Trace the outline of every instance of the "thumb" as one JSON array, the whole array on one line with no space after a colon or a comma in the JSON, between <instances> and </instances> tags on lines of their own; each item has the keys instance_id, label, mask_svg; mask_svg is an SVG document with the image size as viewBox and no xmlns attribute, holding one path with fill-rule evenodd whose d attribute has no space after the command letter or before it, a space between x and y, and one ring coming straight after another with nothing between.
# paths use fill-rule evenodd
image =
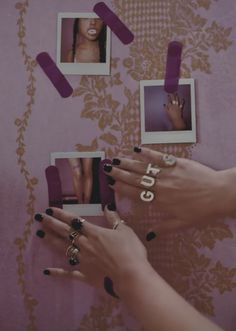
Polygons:
<instances>
[{"instance_id":1,"label":"thumb","mask_svg":"<svg viewBox=\"0 0 236 331\"><path fill-rule=\"evenodd\" d=\"M153 226L148 232L146 236L146 240L149 241L153 240L156 237L160 235L164 235L170 233L172 233L177 230L190 226L189 222L177 219L168 219L164 221L163 221L160 223Z\"/></svg>"}]
</instances>

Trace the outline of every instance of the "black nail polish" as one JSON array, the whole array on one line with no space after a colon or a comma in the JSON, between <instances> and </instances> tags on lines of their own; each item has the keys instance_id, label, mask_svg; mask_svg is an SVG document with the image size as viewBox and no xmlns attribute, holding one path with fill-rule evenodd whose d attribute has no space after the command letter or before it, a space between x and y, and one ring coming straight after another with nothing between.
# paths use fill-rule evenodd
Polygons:
<instances>
[{"instance_id":1,"label":"black nail polish","mask_svg":"<svg viewBox=\"0 0 236 331\"><path fill-rule=\"evenodd\" d=\"M44 275L50 275L50 271L47 269L46 269L43 271Z\"/></svg>"},{"instance_id":2,"label":"black nail polish","mask_svg":"<svg viewBox=\"0 0 236 331\"><path fill-rule=\"evenodd\" d=\"M35 214L34 219L39 222L41 222L43 220L43 216L42 215L38 213L39 214Z\"/></svg>"},{"instance_id":3,"label":"black nail polish","mask_svg":"<svg viewBox=\"0 0 236 331\"><path fill-rule=\"evenodd\" d=\"M115 158L112 160L112 165L117 165L115 166L120 165L121 161L119 159Z\"/></svg>"},{"instance_id":4,"label":"black nail polish","mask_svg":"<svg viewBox=\"0 0 236 331\"><path fill-rule=\"evenodd\" d=\"M141 148L140 147L136 147L136 145L133 150L134 150L135 153L140 153L141 152Z\"/></svg>"},{"instance_id":5,"label":"black nail polish","mask_svg":"<svg viewBox=\"0 0 236 331\"><path fill-rule=\"evenodd\" d=\"M41 238L44 238L45 236L45 232L41 230L38 230L36 233L37 236Z\"/></svg>"},{"instance_id":6,"label":"black nail polish","mask_svg":"<svg viewBox=\"0 0 236 331\"><path fill-rule=\"evenodd\" d=\"M163 104L164 107L166 107L166 104Z\"/></svg>"},{"instance_id":7,"label":"black nail polish","mask_svg":"<svg viewBox=\"0 0 236 331\"><path fill-rule=\"evenodd\" d=\"M109 164L105 164L103 168L104 168L104 171L110 173L112 170L112 166Z\"/></svg>"},{"instance_id":8,"label":"black nail polish","mask_svg":"<svg viewBox=\"0 0 236 331\"><path fill-rule=\"evenodd\" d=\"M149 232L146 236L146 241L149 241L153 240L156 236L157 235L153 232Z\"/></svg>"},{"instance_id":9,"label":"black nail polish","mask_svg":"<svg viewBox=\"0 0 236 331\"><path fill-rule=\"evenodd\" d=\"M113 186L115 184L115 180L110 176L107 176L107 180L109 185Z\"/></svg>"},{"instance_id":10,"label":"black nail polish","mask_svg":"<svg viewBox=\"0 0 236 331\"><path fill-rule=\"evenodd\" d=\"M79 232L79 230L80 232L83 226L82 222L78 219L74 219L71 221L71 225L74 230Z\"/></svg>"},{"instance_id":11,"label":"black nail polish","mask_svg":"<svg viewBox=\"0 0 236 331\"><path fill-rule=\"evenodd\" d=\"M114 297L114 298L119 299L119 297L115 292L113 286L113 281L108 277L104 277L104 288L108 294Z\"/></svg>"},{"instance_id":12,"label":"black nail polish","mask_svg":"<svg viewBox=\"0 0 236 331\"><path fill-rule=\"evenodd\" d=\"M110 211L116 211L116 206L114 202L111 203L110 203L107 205L107 209Z\"/></svg>"},{"instance_id":13,"label":"black nail polish","mask_svg":"<svg viewBox=\"0 0 236 331\"><path fill-rule=\"evenodd\" d=\"M46 209L45 213L50 216L54 215L53 214L53 210L51 208L47 208L49 209Z\"/></svg>"}]
</instances>

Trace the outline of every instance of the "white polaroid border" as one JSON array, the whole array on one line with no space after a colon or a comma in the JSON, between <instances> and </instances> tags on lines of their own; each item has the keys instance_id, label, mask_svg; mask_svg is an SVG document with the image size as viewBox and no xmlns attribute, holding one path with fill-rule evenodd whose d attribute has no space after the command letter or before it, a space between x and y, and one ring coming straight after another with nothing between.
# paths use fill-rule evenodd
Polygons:
<instances>
[{"instance_id":1,"label":"white polaroid border","mask_svg":"<svg viewBox=\"0 0 236 331\"><path fill-rule=\"evenodd\" d=\"M191 122L192 130L174 131L163 131L161 132L157 131L153 132L149 132L145 131L145 99L144 88L148 86L163 86L164 89L165 80L144 80L140 81L140 93L141 127L141 144L149 144L172 143L196 143L196 122L195 99L195 84L194 79L179 79L179 85L190 85L191 110Z\"/></svg>"},{"instance_id":2,"label":"white polaroid border","mask_svg":"<svg viewBox=\"0 0 236 331\"><path fill-rule=\"evenodd\" d=\"M61 62L61 41L62 23L62 19L67 18L100 18L94 13L58 13L57 28L57 67L61 70L63 74L69 74L74 75L72 74L87 75L110 75L110 68L111 46L111 30L107 25L107 31L106 54L106 63L65 63Z\"/></svg>"},{"instance_id":3,"label":"white polaroid border","mask_svg":"<svg viewBox=\"0 0 236 331\"><path fill-rule=\"evenodd\" d=\"M102 216L103 214L102 208L101 204L63 204L63 208L65 211L69 211L79 216ZM79 158L101 158L101 160L105 159L105 153L101 151L96 151L98 152L54 152L50 154L50 164L54 166L56 165L56 160L58 159Z\"/></svg>"}]
</instances>

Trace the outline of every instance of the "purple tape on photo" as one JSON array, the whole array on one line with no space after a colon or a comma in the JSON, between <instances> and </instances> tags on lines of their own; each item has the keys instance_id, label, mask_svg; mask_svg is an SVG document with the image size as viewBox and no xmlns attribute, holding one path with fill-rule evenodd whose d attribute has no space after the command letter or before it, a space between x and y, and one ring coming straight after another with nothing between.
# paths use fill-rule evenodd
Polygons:
<instances>
[{"instance_id":1,"label":"purple tape on photo","mask_svg":"<svg viewBox=\"0 0 236 331\"><path fill-rule=\"evenodd\" d=\"M45 169L45 173L47 181L48 186L48 190L49 206L52 207L62 208L62 203L63 205L62 198L62 189L61 182L59 174L59 172L56 166L50 166Z\"/></svg>"},{"instance_id":2,"label":"purple tape on photo","mask_svg":"<svg viewBox=\"0 0 236 331\"><path fill-rule=\"evenodd\" d=\"M174 41L169 43L168 48L167 56L166 69L165 81L164 88L167 93L174 93L178 90L178 86L180 75L181 58L182 50L182 45L180 42Z\"/></svg>"},{"instance_id":3,"label":"purple tape on photo","mask_svg":"<svg viewBox=\"0 0 236 331\"><path fill-rule=\"evenodd\" d=\"M65 77L61 72L52 59L48 53L44 52L38 54L36 58L37 61L40 66L54 86L58 92L61 96L61 97L66 98L72 95L73 91L73 89Z\"/></svg>"},{"instance_id":4,"label":"purple tape on photo","mask_svg":"<svg viewBox=\"0 0 236 331\"><path fill-rule=\"evenodd\" d=\"M93 9L96 14L103 20L106 25L110 27L110 28L122 42L126 45L132 42L134 38L133 34L128 28L108 6L103 2L100 2L95 5Z\"/></svg>"},{"instance_id":5,"label":"purple tape on photo","mask_svg":"<svg viewBox=\"0 0 236 331\"><path fill-rule=\"evenodd\" d=\"M103 168L104 164L111 164L111 160L107 159L100 161L99 170L99 179L100 193L100 197L102 206L102 210L104 210L105 206L110 203L114 203L115 201L114 191L109 187L107 179L107 175L104 172Z\"/></svg>"}]
</instances>

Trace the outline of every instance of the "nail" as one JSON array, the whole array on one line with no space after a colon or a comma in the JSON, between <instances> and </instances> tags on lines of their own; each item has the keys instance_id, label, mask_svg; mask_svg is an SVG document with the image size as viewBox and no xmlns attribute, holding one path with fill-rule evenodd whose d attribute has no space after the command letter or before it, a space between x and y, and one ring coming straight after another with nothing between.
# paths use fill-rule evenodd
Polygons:
<instances>
[{"instance_id":1,"label":"nail","mask_svg":"<svg viewBox=\"0 0 236 331\"><path fill-rule=\"evenodd\" d=\"M119 159L115 158L112 160L112 165L120 165L121 161Z\"/></svg>"},{"instance_id":2,"label":"nail","mask_svg":"<svg viewBox=\"0 0 236 331\"><path fill-rule=\"evenodd\" d=\"M113 203L110 203L107 205L107 209L110 211L116 211L116 207L115 203L111 202Z\"/></svg>"},{"instance_id":3,"label":"nail","mask_svg":"<svg viewBox=\"0 0 236 331\"><path fill-rule=\"evenodd\" d=\"M156 236L157 235L153 232L149 232L146 236L146 241L149 241L153 240Z\"/></svg>"},{"instance_id":4,"label":"nail","mask_svg":"<svg viewBox=\"0 0 236 331\"><path fill-rule=\"evenodd\" d=\"M83 226L82 222L78 219L74 219L71 221L71 225L74 230L79 232L79 230L80 232Z\"/></svg>"},{"instance_id":5,"label":"nail","mask_svg":"<svg viewBox=\"0 0 236 331\"><path fill-rule=\"evenodd\" d=\"M44 275L50 275L50 271L47 269L46 269L43 271Z\"/></svg>"},{"instance_id":6,"label":"nail","mask_svg":"<svg viewBox=\"0 0 236 331\"><path fill-rule=\"evenodd\" d=\"M133 150L134 150L135 153L140 153L141 152L141 148L136 146L135 146Z\"/></svg>"},{"instance_id":7,"label":"nail","mask_svg":"<svg viewBox=\"0 0 236 331\"><path fill-rule=\"evenodd\" d=\"M51 208L47 208L49 209L46 209L45 213L50 216L54 215L53 214L53 210Z\"/></svg>"},{"instance_id":8,"label":"nail","mask_svg":"<svg viewBox=\"0 0 236 331\"><path fill-rule=\"evenodd\" d=\"M119 299L119 297L115 292L113 286L113 281L108 277L104 277L104 288L108 294L118 299Z\"/></svg>"},{"instance_id":9,"label":"nail","mask_svg":"<svg viewBox=\"0 0 236 331\"><path fill-rule=\"evenodd\" d=\"M115 180L110 176L107 176L107 180L109 185L113 186L115 184Z\"/></svg>"},{"instance_id":10,"label":"nail","mask_svg":"<svg viewBox=\"0 0 236 331\"><path fill-rule=\"evenodd\" d=\"M41 238L44 238L45 234L45 232L41 230L38 230L36 233L37 236Z\"/></svg>"},{"instance_id":11,"label":"nail","mask_svg":"<svg viewBox=\"0 0 236 331\"><path fill-rule=\"evenodd\" d=\"M35 213L34 219L39 222L41 222L43 220L43 216L41 214L37 213L36 215Z\"/></svg>"},{"instance_id":12,"label":"nail","mask_svg":"<svg viewBox=\"0 0 236 331\"><path fill-rule=\"evenodd\" d=\"M164 107L166 107L166 104L163 104Z\"/></svg>"},{"instance_id":13,"label":"nail","mask_svg":"<svg viewBox=\"0 0 236 331\"><path fill-rule=\"evenodd\" d=\"M109 164L104 164L104 168L103 166L105 172L106 172L110 173L112 170L112 166Z\"/></svg>"}]
</instances>

